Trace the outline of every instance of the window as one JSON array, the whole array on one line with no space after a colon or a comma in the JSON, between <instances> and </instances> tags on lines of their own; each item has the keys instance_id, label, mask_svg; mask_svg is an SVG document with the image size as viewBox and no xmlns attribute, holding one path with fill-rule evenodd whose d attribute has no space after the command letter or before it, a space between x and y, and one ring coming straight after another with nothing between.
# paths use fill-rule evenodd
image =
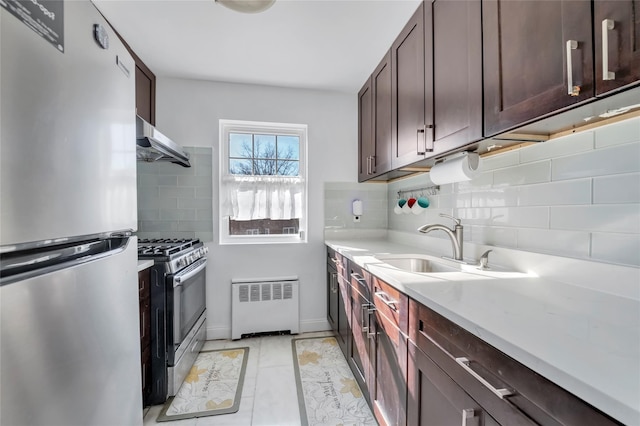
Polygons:
<instances>
[{"instance_id":1,"label":"window","mask_svg":"<svg viewBox=\"0 0 640 426\"><path fill-rule=\"evenodd\" d=\"M220 244L241 244L306 242L306 161L307 125L220 120Z\"/></svg>"}]
</instances>

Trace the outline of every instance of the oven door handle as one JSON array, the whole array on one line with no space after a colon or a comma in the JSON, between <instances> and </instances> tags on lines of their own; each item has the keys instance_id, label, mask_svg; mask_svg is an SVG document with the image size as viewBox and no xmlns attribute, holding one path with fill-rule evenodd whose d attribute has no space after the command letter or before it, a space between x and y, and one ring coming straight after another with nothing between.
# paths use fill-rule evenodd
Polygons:
<instances>
[{"instance_id":1,"label":"oven door handle","mask_svg":"<svg viewBox=\"0 0 640 426\"><path fill-rule=\"evenodd\" d=\"M197 261L194 265L199 263L199 265L194 269L184 273L185 274L179 274L174 276L174 287L182 285L182 282L186 281L197 274L201 271L206 267L207 259L205 258Z\"/></svg>"}]
</instances>

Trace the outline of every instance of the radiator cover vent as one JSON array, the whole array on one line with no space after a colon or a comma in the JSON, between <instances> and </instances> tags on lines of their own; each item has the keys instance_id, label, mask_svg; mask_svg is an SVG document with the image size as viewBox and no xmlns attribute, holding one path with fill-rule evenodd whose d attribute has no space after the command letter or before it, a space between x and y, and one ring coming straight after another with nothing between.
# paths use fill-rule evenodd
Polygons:
<instances>
[{"instance_id":1,"label":"radiator cover vent","mask_svg":"<svg viewBox=\"0 0 640 426\"><path fill-rule=\"evenodd\" d=\"M240 339L243 334L282 331L289 331L293 334L299 333L299 283L297 278L288 278L284 279L267 279L251 281L247 280L232 280L232 339Z\"/></svg>"}]
</instances>

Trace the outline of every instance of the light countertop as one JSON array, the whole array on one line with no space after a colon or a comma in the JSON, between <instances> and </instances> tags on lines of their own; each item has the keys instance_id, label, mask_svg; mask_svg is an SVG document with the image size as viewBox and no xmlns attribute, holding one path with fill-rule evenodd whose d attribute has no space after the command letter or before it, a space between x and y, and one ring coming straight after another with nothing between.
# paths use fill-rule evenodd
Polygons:
<instances>
[{"instance_id":1,"label":"light countertop","mask_svg":"<svg viewBox=\"0 0 640 426\"><path fill-rule=\"evenodd\" d=\"M424 253L434 255L412 246L394 243L382 238L373 239L327 240L327 245L419 302L439 313L523 364L616 419L629 425L640 425L640 301L636 298L603 292L588 286L580 286L536 276L529 273L491 271L457 272L426 275L402 271L388 266L374 256L383 255ZM615 268L612 264L611 281L616 279Z\"/></svg>"},{"instance_id":2,"label":"light countertop","mask_svg":"<svg viewBox=\"0 0 640 426\"><path fill-rule=\"evenodd\" d=\"M138 272L139 272L152 266L153 266L153 260L138 260Z\"/></svg>"}]
</instances>

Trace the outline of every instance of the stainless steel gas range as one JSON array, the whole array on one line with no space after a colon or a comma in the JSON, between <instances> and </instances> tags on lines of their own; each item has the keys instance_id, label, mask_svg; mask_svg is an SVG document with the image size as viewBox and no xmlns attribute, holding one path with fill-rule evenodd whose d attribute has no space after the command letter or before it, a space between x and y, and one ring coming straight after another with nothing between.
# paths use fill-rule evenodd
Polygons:
<instances>
[{"instance_id":1,"label":"stainless steel gas range","mask_svg":"<svg viewBox=\"0 0 640 426\"><path fill-rule=\"evenodd\" d=\"M151 387L144 405L155 405L165 402L168 397L176 393L192 366L206 339L205 321L206 317L206 269L208 249L197 239L140 239L138 246L138 259L152 259L155 263L151 268L151 299L150 303L151 319Z\"/></svg>"}]
</instances>

